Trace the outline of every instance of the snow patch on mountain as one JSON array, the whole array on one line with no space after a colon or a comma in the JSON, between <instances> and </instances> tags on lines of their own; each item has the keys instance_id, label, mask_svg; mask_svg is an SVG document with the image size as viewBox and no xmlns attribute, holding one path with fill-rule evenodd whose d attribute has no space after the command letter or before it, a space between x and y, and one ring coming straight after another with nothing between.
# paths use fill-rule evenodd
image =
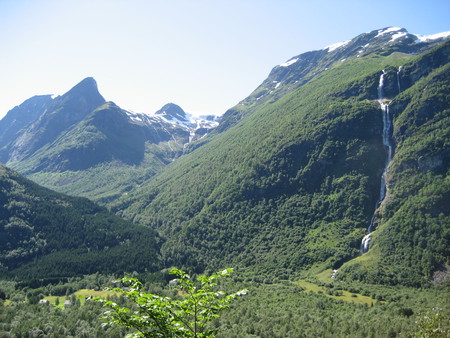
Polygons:
<instances>
[{"instance_id":1,"label":"snow patch on mountain","mask_svg":"<svg viewBox=\"0 0 450 338\"><path fill-rule=\"evenodd\" d=\"M125 111L127 115L131 120L136 121L142 122L143 121L142 118L142 114L137 113L130 111Z\"/></svg>"},{"instance_id":2,"label":"snow patch on mountain","mask_svg":"<svg viewBox=\"0 0 450 338\"><path fill-rule=\"evenodd\" d=\"M423 42L427 42L427 41L450 37L450 31L446 31L448 32L443 32L430 35L424 35L414 34L417 38L416 42L418 43Z\"/></svg>"},{"instance_id":3,"label":"snow patch on mountain","mask_svg":"<svg viewBox=\"0 0 450 338\"><path fill-rule=\"evenodd\" d=\"M143 124L150 126L157 124L166 130L166 132L170 134L168 129L176 128L180 128L188 131L190 135L189 139L189 143L194 140L196 136L204 137L207 133L218 126L219 122L219 117L212 115L205 115L197 116L190 114L184 112L181 108L177 107L176 112L172 111L166 111L162 109L154 113L138 113L131 111L125 111L129 119L137 123Z\"/></svg>"},{"instance_id":4,"label":"snow patch on mountain","mask_svg":"<svg viewBox=\"0 0 450 338\"><path fill-rule=\"evenodd\" d=\"M409 35L410 35L406 30L398 27L388 27L390 28L383 29L378 31L378 34L374 37L377 38L387 34L392 34L390 42L400 39ZM416 39L415 43L428 42L434 40L445 38L448 38L450 35L450 31L446 31L448 32L443 32L435 34L429 35L412 34L418 39Z\"/></svg>"},{"instance_id":5,"label":"snow patch on mountain","mask_svg":"<svg viewBox=\"0 0 450 338\"><path fill-rule=\"evenodd\" d=\"M385 29L379 30L377 36L374 37L376 38L382 36L386 34L396 32L400 30L402 30L402 28L396 27L390 27Z\"/></svg>"},{"instance_id":6,"label":"snow patch on mountain","mask_svg":"<svg viewBox=\"0 0 450 338\"><path fill-rule=\"evenodd\" d=\"M390 41L391 41L391 42L406 36L409 34L406 32L399 32L394 34L393 34Z\"/></svg>"},{"instance_id":7,"label":"snow patch on mountain","mask_svg":"<svg viewBox=\"0 0 450 338\"><path fill-rule=\"evenodd\" d=\"M300 59L298 58L293 58L295 59L291 59L286 62L279 65L281 67L287 67L295 63Z\"/></svg>"},{"instance_id":8,"label":"snow patch on mountain","mask_svg":"<svg viewBox=\"0 0 450 338\"><path fill-rule=\"evenodd\" d=\"M352 40L347 40L345 41L336 43L328 46L324 48L325 50L328 49L328 52L331 52L341 47L343 47L348 44Z\"/></svg>"},{"instance_id":9,"label":"snow patch on mountain","mask_svg":"<svg viewBox=\"0 0 450 338\"><path fill-rule=\"evenodd\" d=\"M177 125L185 127L190 127L192 123L191 122L187 115L187 114L183 116L181 115L174 115L176 116L171 115L165 111L164 111L160 114L151 115L154 116L160 117L170 124Z\"/></svg>"}]
</instances>

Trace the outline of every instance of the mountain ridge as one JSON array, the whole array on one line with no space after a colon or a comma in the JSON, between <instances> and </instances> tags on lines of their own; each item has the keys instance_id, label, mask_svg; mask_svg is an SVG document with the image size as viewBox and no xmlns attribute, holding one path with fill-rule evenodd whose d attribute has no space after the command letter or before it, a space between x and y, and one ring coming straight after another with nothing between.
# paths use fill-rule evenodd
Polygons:
<instances>
[{"instance_id":1,"label":"mountain ridge","mask_svg":"<svg viewBox=\"0 0 450 338\"><path fill-rule=\"evenodd\" d=\"M112 102L108 102L99 94L97 83L92 77L87 77L66 93L55 98L45 96L47 105L40 110L35 110L28 120L23 111L11 110L0 122L0 128L12 131L5 134L4 141L0 146L0 160L4 163L46 186L61 192L89 197L100 202L115 199L141 181L153 175L182 154L184 150L189 144L206 136L219 123L210 116L195 117L188 114L180 107L172 103L166 105L158 112L151 114L133 113L120 108ZM12 120L22 114L21 124L12 125ZM116 180L114 185L110 179L112 175L122 176L123 180ZM25 107L38 99L30 99L21 105Z\"/></svg>"},{"instance_id":2,"label":"mountain ridge","mask_svg":"<svg viewBox=\"0 0 450 338\"><path fill-rule=\"evenodd\" d=\"M35 121L47 108L53 100L52 95L36 95L29 99L28 99L21 104L13 108L0 122L0 149L10 142L19 131L27 125Z\"/></svg>"},{"instance_id":3,"label":"mountain ridge","mask_svg":"<svg viewBox=\"0 0 450 338\"><path fill-rule=\"evenodd\" d=\"M246 98L225 113L222 118L222 124L216 130L220 132L236 122L243 116L252 111L256 103L260 104L265 102L272 103L287 93L301 86L325 71L333 64L339 61L344 62L351 58L357 58L369 55L374 51L379 51L381 46L382 53L400 52L405 53L419 53L431 48L450 36L450 32L441 33L425 36L409 34L405 28L388 27L361 34L350 40L336 43L319 50L310 51L294 56L273 68L266 79ZM375 43L371 43L375 37Z\"/></svg>"},{"instance_id":4,"label":"mountain ridge","mask_svg":"<svg viewBox=\"0 0 450 338\"><path fill-rule=\"evenodd\" d=\"M95 80L92 78L86 78L70 90L65 94L54 99L51 104L35 121L24 127L16 139L2 149L3 154L7 153L7 162L24 160L31 155L41 147L57 138L63 130L82 120L86 115L100 104L105 102L104 98L99 94Z\"/></svg>"}]
</instances>

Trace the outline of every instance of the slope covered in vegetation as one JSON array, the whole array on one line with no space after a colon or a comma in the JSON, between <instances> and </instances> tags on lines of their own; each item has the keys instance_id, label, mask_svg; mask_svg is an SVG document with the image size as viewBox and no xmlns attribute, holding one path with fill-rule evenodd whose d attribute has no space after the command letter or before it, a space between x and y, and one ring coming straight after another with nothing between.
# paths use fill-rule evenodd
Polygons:
<instances>
[{"instance_id":1,"label":"slope covered in vegetation","mask_svg":"<svg viewBox=\"0 0 450 338\"><path fill-rule=\"evenodd\" d=\"M359 259L365 261L372 256L371 263L347 269L348 277L381 282L423 284L447 259L448 236L441 236L448 221L448 209L443 203L448 193L446 174L448 167L446 140L448 136L448 99L447 72L449 42L416 56L393 49L379 48L361 57L357 56L335 62L297 89L292 90L273 102L264 102L208 140L205 144L179 160L114 207L119 214L159 230L168 240L162 248L166 264L204 268L231 264L279 274L315 266L338 268L345 262L360 255L360 244L372 217L379 194L381 176L387 152L381 141L382 123L377 88L381 74L386 71L386 97L392 106L394 121L395 156L388 174L389 196L375 217L380 231L374 234L373 250ZM428 206L411 213L406 211L411 200L420 200L425 193ZM412 253L410 245L399 245L406 230L409 238L415 238L422 243ZM413 159L423 157L415 170L406 170L402 162ZM395 262L395 268L406 272L391 278L386 268ZM402 189L411 189L411 182L422 182L414 190L400 193ZM393 245L399 259L390 257ZM436 157L422 156L418 147L423 147L422 152ZM432 234L440 234L439 246ZM428 135L420 142L416 142L421 135Z\"/></svg>"},{"instance_id":2,"label":"slope covered in vegetation","mask_svg":"<svg viewBox=\"0 0 450 338\"><path fill-rule=\"evenodd\" d=\"M396 153L388 175L388 194L386 203L382 206L379 231L375 235L372 253L347 265L344 270L350 277L372 282L396 283L401 282L411 285L421 285L431 279L433 271L441 269L450 257L450 206L448 202L450 198L450 142L450 66L449 62L450 44L447 44L405 66L405 81L415 73L422 73L423 77L393 99L390 105L395 121L393 137L396 147ZM431 56L439 66L434 69L429 67L428 60Z\"/></svg>"},{"instance_id":3,"label":"slope covered in vegetation","mask_svg":"<svg viewBox=\"0 0 450 338\"><path fill-rule=\"evenodd\" d=\"M43 188L1 165L0 172L0 269L2 276L14 275L23 278L64 277L96 272L109 273L113 272L153 270L159 268L158 253L159 249L158 238L154 232L141 226L136 226L110 213L105 209L84 198L69 197Z\"/></svg>"}]
</instances>

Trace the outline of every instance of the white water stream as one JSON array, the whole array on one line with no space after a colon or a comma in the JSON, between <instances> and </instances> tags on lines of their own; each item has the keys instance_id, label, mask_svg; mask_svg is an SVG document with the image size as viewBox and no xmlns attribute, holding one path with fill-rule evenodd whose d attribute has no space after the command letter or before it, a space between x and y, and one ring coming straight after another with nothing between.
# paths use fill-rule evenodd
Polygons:
<instances>
[{"instance_id":1,"label":"white water stream","mask_svg":"<svg viewBox=\"0 0 450 338\"><path fill-rule=\"evenodd\" d=\"M383 127L383 131L382 135L383 145L388 148L388 155L386 159L384 168L383 173L381 177L380 188L380 195L375 207L375 211L378 209L385 197L387 189L386 184L386 179L387 171L393 156L393 145L391 136L392 134L392 118L389 111L389 104L385 102L383 90L385 75L384 69L383 72L379 79L378 92L378 101L380 105L382 114ZM375 212L371 220L370 224L367 230L368 234L363 238L361 245L361 252L364 253L368 251L374 224L375 216Z\"/></svg>"},{"instance_id":2,"label":"white water stream","mask_svg":"<svg viewBox=\"0 0 450 338\"><path fill-rule=\"evenodd\" d=\"M397 72L397 81L398 91L400 94L401 90L400 77L400 74L402 70L402 66L400 66Z\"/></svg>"}]
</instances>

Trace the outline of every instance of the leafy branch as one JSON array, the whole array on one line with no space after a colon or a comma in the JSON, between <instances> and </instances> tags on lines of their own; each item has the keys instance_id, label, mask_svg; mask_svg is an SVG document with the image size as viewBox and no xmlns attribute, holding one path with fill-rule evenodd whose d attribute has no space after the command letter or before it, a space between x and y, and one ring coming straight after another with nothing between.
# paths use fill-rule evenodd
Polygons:
<instances>
[{"instance_id":1,"label":"leafy branch","mask_svg":"<svg viewBox=\"0 0 450 338\"><path fill-rule=\"evenodd\" d=\"M105 307L111 308L105 313L107 321L106 325L117 325L137 330L130 337L213 337L217 331L208 327L208 323L220 316L219 313L229 307L229 303L236 297L247 293L246 289L232 294L227 294L222 291L214 291L220 278L228 276L232 273L233 269L226 269L210 276L201 275L195 280L191 279L190 275L179 269L173 269L170 273L179 277L175 280L176 286L180 291L181 299L173 299L169 297L163 297L153 294L142 292L142 283L134 278L124 277L119 281L127 288L116 288L112 290L121 293L134 305L130 308L125 306L121 306L114 302L100 297L93 298L93 300L103 303Z\"/></svg>"}]
</instances>

